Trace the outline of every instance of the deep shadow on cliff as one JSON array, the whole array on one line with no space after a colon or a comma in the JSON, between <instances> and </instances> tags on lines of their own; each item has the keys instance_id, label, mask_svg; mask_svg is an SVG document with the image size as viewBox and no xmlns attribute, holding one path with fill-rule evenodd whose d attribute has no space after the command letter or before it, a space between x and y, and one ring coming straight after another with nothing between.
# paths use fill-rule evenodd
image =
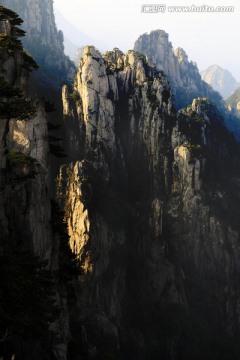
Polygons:
<instances>
[{"instance_id":1,"label":"deep shadow on cliff","mask_svg":"<svg viewBox=\"0 0 240 360\"><path fill-rule=\"evenodd\" d=\"M117 48L102 55L93 47L85 47L73 86L65 85L62 90L63 110L57 84L46 91L45 78L32 77L30 91L34 101L28 97L27 86L21 87L23 101L30 101L36 112L17 118L1 114L1 188L0 197L1 261L0 324L1 338L0 355L7 359L14 354L17 359L48 359L195 360L236 359L240 357L239 338L239 265L239 248L240 153L239 146L227 129L221 113L206 95L198 92L198 81L195 87L197 97L189 104L184 92L185 108L176 111L168 76L137 51L128 51L125 55ZM1 48L2 77L14 90L22 84L27 85L27 75L22 47L17 43L20 48ZM177 81L186 87L191 79L182 75L187 55L179 48L175 57L167 46L167 56L180 58L181 65L176 65ZM62 42L54 26L54 18L51 10L49 33L42 33L47 42L52 36L57 48L63 55ZM0 21L1 34L14 35L8 14ZM34 2L42 15L45 5L52 9L52 1ZM5 88L5 93L1 94L1 105L13 100ZM196 75L196 65L190 64L188 73ZM49 198L56 193L57 203ZM49 154L53 154L49 168ZM57 172L56 190L54 185ZM174 69L169 69L169 77Z\"/></svg>"},{"instance_id":2,"label":"deep shadow on cliff","mask_svg":"<svg viewBox=\"0 0 240 360\"><path fill-rule=\"evenodd\" d=\"M0 5L0 120L0 230L0 358L5 359L54 359L66 358L69 335L69 307L74 296L72 284L74 278L79 275L79 266L69 247L67 229L63 222L63 213L55 202L51 201L47 178L49 161L49 150L51 146L46 115L46 102L35 97L29 97L28 84L29 73L37 67L35 62L24 50L20 39L25 33L18 27L23 22L16 13Z\"/></svg>"},{"instance_id":3,"label":"deep shadow on cliff","mask_svg":"<svg viewBox=\"0 0 240 360\"><path fill-rule=\"evenodd\" d=\"M69 345L70 359L76 359L75 351L85 359L214 359L237 358L239 354L238 338L239 334L236 308L238 300L238 252L239 228L238 218L239 200L239 146L226 128L220 113L208 98L196 98L192 104L178 112L174 109L166 76L160 71L150 65L145 57L137 52L131 51L124 54L117 49L102 56L92 47L86 47L84 51L75 83L75 90L79 95L74 101L67 88L63 89L64 114L69 125L69 136L75 139L68 144L70 153L79 154L78 161L67 167L62 167L58 185L60 199L65 205L65 214L68 225L71 248L79 257L84 273L76 287L79 309L72 320L72 340Z\"/></svg>"}]
</instances>

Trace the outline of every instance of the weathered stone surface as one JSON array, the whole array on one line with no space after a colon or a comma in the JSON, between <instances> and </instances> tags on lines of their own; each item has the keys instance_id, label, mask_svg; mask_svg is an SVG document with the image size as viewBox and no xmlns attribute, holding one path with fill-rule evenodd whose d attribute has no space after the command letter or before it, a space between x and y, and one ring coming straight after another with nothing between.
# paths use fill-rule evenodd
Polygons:
<instances>
[{"instance_id":1,"label":"weathered stone surface","mask_svg":"<svg viewBox=\"0 0 240 360\"><path fill-rule=\"evenodd\" d=\"M65 147L71 164L62 165L58 179L58 194L64 207L71 248L80 260L82 272L75 284L77 303L70 320L64 288L56 292L57 302L62 309L59 319L51 328L53 339L51 347L52 355L58 360L67 358L67 345L72 325L72 338L75 348L74 356L84 359L105 359L118 357L125 360L166 359L176 360L186 358L186 353L190 353L189 358L207 359L208 352L204 353L208 340L215 351L223 343L227 353L239 342L240 263L239 224L233 215L239 212L239 193L238 149L223 125L223 120L206 99L197 98L186 108L176 113L172 105L171 91L166 76L153 66L153 61L135 51L129 51L124 54L117 48L102 55L92 46L83 50L73 92L63 86L63 102L65 134ZM47 167L48 147L46 135L46 120L42 104L37 102L37 115L28 122L10 120L9 129L5 120L1 126L1 169L0 218L0 231L2 243L10 237L13 244L34 250L41 258L50 260L50 269L58 272L60 237L52 231L49 199L45 176ZM143 37L139 43L155 51L154 42L157 37L158 60L164 72L173 77L173 84L183 89L199 90L195 64L189 64L187 56L181 48L173 52L166 33L160 31ZM8 150L21 152L38 160L39 164L23 165L9 173L6 154ZM13 77L14 61L6 59L7 80L16 85L25 76L16 70L17 77ZM30 28L41 28L37 13L28 15ZM45 20L51 26L51 8ZM228 173L229 182L223 179ZM60 44L63 37L59 34Z\"/></svg>"},{"instance_id":2,"label":"weathered stone surface","mask_svg":"<svg viewBox=\"0 0 240 360\"><path fill-rule=\"evenodd\" d=\"M65 202L65 214L68 225L71 247L79 257L84 271L79 288L78 299L81 309L78 321L85 330L81 341L85 343L93 357L119 353L126 359L148 359L148 336L145 332L147 327L152 340L156 335L165 337L167 324L161 335L161 327L153 329L157 316L170 318L169 307L173 307L177 318L183 309L193 311L195 293L204 288L206 298L210 299L213 291L209 284L213 281L215 291L218 295L218 304L225 304L228 310L223 321L226 331L235 327L232 317L239 297L239 285L234 286L232 280L239 272L239 248L236 244L239 237L239 229L223 219L216 211L214 201L223 203L230 194L212 187L210 193L204 188L210 155L213 151L216 156L228 156L227 133L222 120L207 99L196 98L189 107L175 114L172 108L171 93L165 76L151 66L147 58L137 52L129 51L124 55L118 48L101 56L92 46L83 50L74 89L79 95L79 100L73 101L65 87L63 91L63 103L66 122L79 124L79 147L78 161L65 168L59 178L62 198ZM171 350L164 350L158 343L156 353L175 359L174 350L178 343L176 332L171 339ZM181 48L175 54L167 52L168 56L177 56L179 75L187 62L187 56ZM219 131L225 134L225 138L219 137ZM106 345L102 349L101 341ZM132 325L137 322L137 329ZM171 61L166 59L170 67Z\"/></svg>"},{"instance_id":3,"label":"weathered stone surface","mask_svg":"<svg viewBox=\"0 0 240 360\"><path fill-rule=\"evenodd\" d=\"M43 168L47 169L48 165L49 150L48 141L48 137L47 122L45 113L44 104L36 100L34 104L37 110L36 115L33 119L27 120L11 120L9 126L8 143L8 147L9 151L20 152L24 154L29 155L38 161L43 167Z\"/></svg>"},{"instance_id":4,"label":"weathered stone surface","mask_svg":"<svg viewBox=\"0 0 240 360\"><path fill-rule=\"evenodd\" d=\"M38 81L45 79L45 83L49 82L53 86L59 86L58 81L64 80L73 81L75 71L75 67L68 57L64 54L63 35L62 31L57 29L56 25L52 0L3 0L1 4L17 12L24 22L22 27L26 32L26 36L23 40L24 47L28 50L37 62L40 65L45 67L45 72L51 70L48 76L44 79L44 73L40 68L41 77L38 77ZM55 77L54 82L49 79L49 75ZM39 74L35 74L36 78Z\"/></svg>"},{"instance_id":5,"label":"weathered stone surface","mask_svg":"<svg viewBox=\"0 0 240 360\"><path fill-rule=\"evenodd\" d=\"M175 95L174 102L178 109L187 106L196 97L208 97L210 98L221 106L222 100L218 93L216 92L202 80L196 63L189 61L186 52L181 48L173 49L171 42L169 42L169 36L164 30L155 30L140 36L135 43L134 50L146 55L154 61L155 65L167 75L170 81L172 91Z\"/></svg>"},{"instance_id":6,"label":"weathered stone surface","mask_svg":"<svg viewBox=\"0 0 240 360\"><path fill-rule=\"evenodd\" d=\"M53 230L51 202L47 184L47 180L49 151L47 121L43 101L37 100L32 101L37 111L34 117L26 120L1 119L0 126L0 251L25 252L30 250L34 254L38 255L40 260L48 261L48 267L54 275L59 273L60 239L58 233ZM43 357L49 360L54 347L55 358L61 360L66 359L67 349L67 344L69 337L69 313L67 309L67 300L62 296L62 292L58 288L58 282L55 278L55 294L57 303L61 309L59 317L46 334L46 338L52 337L51 342L47 340L47 344L42 345L42 339L28 339L23 346L27 354L22 356L27 359L39 359ZM1 48L1 76L11 85L20 89L23 94L23 101L26 99L31 101L27 94L28 73L24 66L23 50L17 47L11 52ZM7 21L0 21L0 28L3 34L12 34ZM42 348L40 353L38 355L38 348ZM11 338L9 344L15 340Z\"/></svg>"}]
</instances>

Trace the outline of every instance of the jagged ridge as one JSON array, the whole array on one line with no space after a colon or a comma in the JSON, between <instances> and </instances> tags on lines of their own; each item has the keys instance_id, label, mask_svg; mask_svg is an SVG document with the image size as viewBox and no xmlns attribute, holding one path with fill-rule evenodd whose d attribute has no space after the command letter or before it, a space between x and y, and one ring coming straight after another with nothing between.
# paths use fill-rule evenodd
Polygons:
<instances>
[{"instance_id":1,"label":"jagged ridge","mask_svg":"<svg viewBox=\"0 0 240 360\"><path fill-rule=\"evenodd\" d=\"M79 256L84 273L78 299L81 304L81 310L74 323L83 328L84 338L76 334L82 356L91 349L92 356L98 358L117 355L125 359L167 358L184 360L187 350L190 358L206 358L209 342L214 343L211 357L239 353L235 317L236 302L240 294L231 280L239 275L238 260L239 252L235 246L239 233L235 196L239 197L238 184L240 175L234 164L239 158L239 149L231 135L226 130L223 119L208 99L195 99L192 105L176 114L172 106L171 93L166 76L162 72L151 66L146 57L132 50L124 54L117 49L102 56L92 47L86 47L80 62L73 94L69 94L67 87L63 88L64 112L71 142L68 150L76 162L62 169L59 178L59 195L65 205L65 215L69 231L71 248ZM189 339L193 330L199 333L189 346ZM222 306L228 308L224 316L221 310ZM198 336L204 345L198 346ZM229 175L227 182L225 175L227 170ZM203 322L197 325L199 317ZM208 320L212 315L214 320Z\"/></svg>"}]
</instances>

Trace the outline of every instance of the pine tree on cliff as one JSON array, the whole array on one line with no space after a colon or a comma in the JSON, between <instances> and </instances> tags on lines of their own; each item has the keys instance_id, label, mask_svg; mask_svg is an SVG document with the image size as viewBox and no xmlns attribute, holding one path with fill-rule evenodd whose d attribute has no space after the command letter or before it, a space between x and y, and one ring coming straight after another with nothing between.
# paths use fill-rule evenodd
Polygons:
<instances>
[{"instance_id":1,"label":"pine tree on cliff","mask_svg":"<svg viewBox=\"0 0 240 360\"><path fill-rule=\"evenodd\" d=\"M0 235L1 246L0 251L0 358L10 358L15 351L16 345L19 341L44 336L49 326L49 322L55 321L58 309L52 296L54 287L50 272L46 268L46 263L42 261L30 251L22 251L9 248L9 244L3 243ZM28 54L24 53L21 41L18 39L26 33L17 27L22 21L17 14L10 10L0 6L0 29L6 29L0 35L0 118L6 121L5 126L5 142L10 119L30 119L35 113L35 108L32 101L26 100L23 91L9 82L5 80L4 62L9 59L20 60L24 75L27 77L29 71L37 68L37 64ZM20 160L27 157L20 153ZM16 155L13 160L16 161Z\"/></svg>"},{"instance_id":2,"label":"pine tree on cliff","mask_svg":"<svg viewBox=\"0 0 240 360\"><path fill-rule=\"evenodd\" d=\"M10 24L10 34L0 33L0 58L1 62L0 67L0 118L8 120L12 118L17 119L28 119L35 114L35 109L31 101L26 100L21 89L15 87L4 79L4 68L2 64L7 55L14 58L15 54L15 50L19 52L22 58L22 68L28 72L38 68L38 66L30 56L24 52L22 44L19 38L25 35L25 32L17 27L17 25L21 25L22 21L16 13L11 10L0 5L0 21Z\"/></svg>"}]
</instances>

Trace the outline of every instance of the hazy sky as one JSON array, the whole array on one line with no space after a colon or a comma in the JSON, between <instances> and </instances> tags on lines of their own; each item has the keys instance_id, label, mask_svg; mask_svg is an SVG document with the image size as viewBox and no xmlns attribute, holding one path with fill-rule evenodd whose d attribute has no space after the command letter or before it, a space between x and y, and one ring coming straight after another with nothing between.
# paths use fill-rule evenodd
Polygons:
<instances>
[{"instance_id":1,"label":"hazy sky","mask_svg":"<svg viewBox=\"0 0 240 360\"><path fill-rule=\"evenodd\" d=\"M240 44L239 40L240 26L240 0L170 0L155 1L143 0L54 0L54 7L59 10L65 18L81 31L91 38L94 46L101 47L105 46L105 50L110 50L115 47L119 47L123 51L133 48L134 42L142 33L157 29L162 29L169 33L169 36L174 48L179 47L183 47L188 54L190 60L197 62L199 69L202 70L213 64L217 64L230 70L239 82L240 80ZM143 4L165 4L168 6L192 5L199 6L203 5L212 6L235 6L234 13L209 13L205 12L199 13L173 13L169 12L153 14L142 13L141 8ZM80 40L78 46L83 45Z\"/></svg>"}]
</instances>

